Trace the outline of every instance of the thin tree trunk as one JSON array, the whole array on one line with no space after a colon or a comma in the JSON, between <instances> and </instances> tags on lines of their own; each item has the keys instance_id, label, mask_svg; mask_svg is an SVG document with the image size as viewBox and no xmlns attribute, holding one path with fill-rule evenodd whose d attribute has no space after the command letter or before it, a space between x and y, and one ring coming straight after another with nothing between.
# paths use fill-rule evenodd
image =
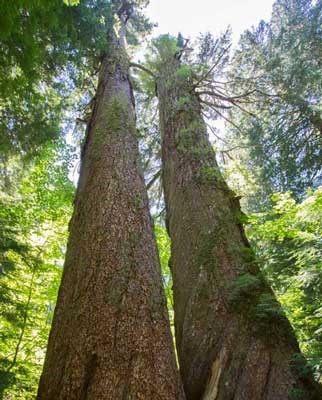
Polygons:
<instances>
[{"instance_id":1,"label":"thin tree trunk","mask_svg":"<svg viewBox=\"0 0 322 400\"><path fill-rule=\"evenodd\" d=\"M263 279L255 262L240 220L241 214L239 201L229 189L221 176L212 147L208 140L206 127L202 118L199 100L185 74L178 72L181 64L177 58L161 62L157 86L162 139L163 179L167 216L167 226L171 241L171 260L170 265L173 275L176 342L180 368L187 400L255 400L318 399L318 395L310 374L305 375L305 362L301 354L293 331L273 293Z\"/></svg>"},{"instance_id":2,"label":"thin tree trunk","mask_svg":"<svg viewBox=\"0 0 322 400\"><path fill-rule=\"evenodd\" d=\"M47 353L38 393L38 400L72 400L183 399L183 394L177 370L161 277L161 273L145 187L139 163L133 96L128 74L129 62L121 40L114 37L102 64L94 109L88 129L73 216L70 225L70 233L63 276L48 345Z\"/></svg>"},{"instance_id":3,"label":"thin tree trunk","mask_svg":"<svg viewBox=\"0 0 322 400\"><path fill-rule=\"evenodd\" d=\"M24 308L22 325L20 335L19 335L17 343L15 347L14 356L12 361L9 365L7 369L4 371L7 373L11 371L16 365L18 357L24 337L26 331L29 313L33 290L35 282L36 272L37 267L34 265L31 266L32 270L28 291L28 295L26 303Z\"/></svg>"}]
</instances>

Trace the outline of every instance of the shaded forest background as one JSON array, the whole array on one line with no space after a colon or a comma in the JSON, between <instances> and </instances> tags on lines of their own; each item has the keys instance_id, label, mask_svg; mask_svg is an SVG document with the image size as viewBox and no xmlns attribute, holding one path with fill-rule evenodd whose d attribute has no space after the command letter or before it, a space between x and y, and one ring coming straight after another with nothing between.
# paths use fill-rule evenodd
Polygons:
<instances>
[{"instance_id":1,"label":"shaded forest background","mask_svg":"<svg viewBox=\"0 0 322 400\"><path fill-rule=\"evenodd\" d=\"M78 167L86 124L96 86L100 56L108 44L105 32L109 22L109 2L105 0L82 0L78 2L57 0L36 1L20 0L10 4L2 0L0 22L0 148L1 202L0 213L0 370L0 395L6 399L32 399L35 395L42 366L64 260L69 221L72 212L75 187L69 178ZM279 0L274 4L270 21L264 21L243 33L237 46L232 47L229 29L216 39L204 32L195 43L187 43L191 51L186 57L191 68L181 67L180 73L188 77L192 69L206 76L211 59L211 79L216 82L216 105L210 84L199 89L213 144L217 151L218 161L229 184L241 198L243 210L239 217L247 226L247 233L263 271L275 292L294 328L302 350L314 372L316 379L322 380L322 241L322 135L321 98L322 78L321 1ZM173 318L172 281L168 266L170 243L164 225L164 209L160 180L160 140L156 118L155 86L144 71L133 70L132 83L135 90L142 164L150 197L170 317ZM129 51L133 54L140 48L152 26L143 16L128 30ZM156 45L171 46L174 39L166 35L148 43L145 64L153 63ZM252 280L240 280L236 296L252 290ZM215 128L218 119L225 121L225 133ZM184 32L174 40L184 43ZM140 41L134 34L135 30L141 32Z\"/></svg>"}]
</instances>

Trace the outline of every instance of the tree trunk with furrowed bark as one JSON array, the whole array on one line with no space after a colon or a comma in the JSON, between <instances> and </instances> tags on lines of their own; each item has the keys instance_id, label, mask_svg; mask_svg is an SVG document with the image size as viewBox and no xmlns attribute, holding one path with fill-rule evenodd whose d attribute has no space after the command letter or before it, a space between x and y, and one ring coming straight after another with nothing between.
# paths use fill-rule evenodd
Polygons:
<instances>
[{"instance_id":1,"label":"tree trunk with furrowed bark","mask_svg":"<svg viewBox=\"0 0 322 400\"><path fill-rule=\"evenodd\" d=\"M176 343L180 368L187 400L254 400L319 399L318 389L314 384L310 373L306 371L305 361L301 354L293 331L273 293L261 275L255 261L241 223L242 214L240 210L239 201L223 180L215 158L215 154L207 136L207 129L202 117L199 99L193 89L193 84L180 70L180 61L175 56L161 63L157 85L162 140L163 180L167 217L167 226L171 241L171 260L170 265L173 275Z\"/></svg>"},{"instance_id":2,"label":"tree trunk with furrowed bark","mask_svg":"<svg viewBox=\"0 0 322 400\"><path fill-rule=\"evenodd\" d=\"M94 109L87 131L87 136L83 151L82 167L76 196L74 213L70 225L70 234L63 276L49 340L47 353L38 393L37 400L119 400L134 399L176 400L184 398L176 364L161 277L161 273L146 191L139 163L133 96L128 74L129 62L121 41L113 34L112 43L102 62Z\"/></svg>"}]
</instances>

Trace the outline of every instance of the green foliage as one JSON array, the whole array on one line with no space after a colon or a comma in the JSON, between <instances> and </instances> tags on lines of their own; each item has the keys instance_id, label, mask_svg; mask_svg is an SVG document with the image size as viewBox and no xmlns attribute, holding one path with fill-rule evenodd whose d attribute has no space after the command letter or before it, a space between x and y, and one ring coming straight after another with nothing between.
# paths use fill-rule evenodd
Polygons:
<instances>
[{"instance_id":1,"label":"green foliage","mask_svg":"<svg viewBox=\"0 0 322 400\"><path fill-rule=\"evenodd\" d=\"M296 332L302 350L314 369L317 376L321 376L322 370L322 301L322 270L321 257L322 247L321 243L322 227L322 187L313 191L309 191L302 202L298 202L288 193L273 195L272 200L274 205L272 209L264 213L255 214L250 217L251 224L248 228L248 235L259 258L263 264L263 272L273 288Z\"/></svg>"},{"instance_id":2,"label":"green foliage","mask_svg":"<svg viewBox=\"0 0 322 400\"><path fill-rule=\"evenodd\" d=\"M49 146L34 160L30 169L26 170L17 183L19 188L14 194L2 193L0 199L0 259L1 263L0 284L0 340L2 345L0 349L0 397L8 399L32 399L35 395L41 370L54 307L61 275L67 235L67 225L71 212L71 206L74 189L68 178L69 158L64 150L65 144Z\"/></svg>"},{"instance_id":3,"label":"green foliage","mask_svg":"<svg viewBox=\"0 0 322 400\"><path fill-rule=\"evenodd\" d=\"M103 25L97 20L103 18L96 8L88 8L85 16L85 1L79 6L75 8L68 7L60 0L51 0L37 1L21 0L10 2L2 0L0 4L1 11L0 22L1 27L0 38L1 55L0 60L0 144L6 157L16 154L24 157L37 154L43 144L58 138L61 129L62 111L66 106L65 100L66 94L72 88L75 69L93 68L93 55L98 56L106 42L105 36L96 31ZM97 41L93 42L93 37L89 30L90 24L95 23Z\"/></svg>"},{"instance_id":4,"label":"green foliage","mask_svg":"<svg viewBox=\"0 0 322 400\"><path fill-rule=\"evenodd\" d=\"M173 325L174 312L173 309L173 300L172 285L173 287L172 275L169 267L170 257L170 239L166 231L166 229L159 224L155 224L155 232L158 248L161 266L163 282L164 289L166 297L169 314L171 325Z\"/></svg>"},{"instance_id":5,"label":"green foliage","mask_svg":"<svg viewBox=\"0 0 322 400\"><path fill-rule=\"evenodd\" d=\"M257 294L262 287L263 282L261 278L255 275L248 273L244 273L246 274L242 274L235 279L232 285L230 296L230 301L235 305L239 304L245 306L245 300L250 299Z\"/></svg>"},{"instance_id":6,"label":"green foliage","mask_svg":"<svg viewBox=\"0 0 322 400\"><path fill-rule=\"evenodd\" d=\"M79 2L79 0L63 0L63 1L66 5L73 6L77 5Z\"/></svg>"},{"instance_id":7,"label":"green foliage","mask_svg":"<svg viewBox=\"0 0 322 400\"><path fill-rule=\"evenodd\" d=\"M178 99L176 106L178 110L189 111L191 108L191 97L187 96L183 96Z\"/></svg>"},{"instance_id":8,"label":"green foliage","mask_svg":"<svg viewBox=\"0 0 322 400\"><path fill-rule=\"evenodd\" d=\"M273 292L269 291L265 279L261 273L254 274L250 273L243 273L236 278L231 284L230 289L231 290L229 298L230 305L233 311L238 313L240 312L244 317L248 317L250 320L256 333L266 338L266 340L271 340L274 336L274 330L280 331L283 330L286 335L289 331L288 326L286 323L285 314L281 305L276 298ZM267 330L270 330L270 336L267 336Z\"/></svg>"},{"instance_id":9,"label":"green foliage","mask_svg":"<svg viewBox=\"0 0 322 400\"><path fill-rule=\"evenodd\" d=\"M265 321L265 323L272 322L280 320L284 317L284 313L282 308L272 293L262 293L259 297L258 301L255 308L255 315L258 320Z\"/></svg>"},{"instance_id":10,"label":"green foliage","mask_svg":"<svg viewBox=\"0 0 322 400\"><path fill-rule=\"evenodd\" d=\"M215 183L219 181L221 181L222 177L221 178L221 173L218 167L216 166L203 166L201 169L201 180L204 182Z\"/></svg>"},{"instance_id":11,"label":"green foliage","mask_svg":"<svg viewBox=\"0 0 322 400\"><path fill-rule=\"evenodd\" d=\"M191 79L194 73L192 66L186 64L182 64L176 71L176 75L178 78L187 80Z\"/></svg>"},{"instance_id":12,"label":"green foliage","mask_svg":"<svg viewBox=\"0 0 322 400\"><path fill-rule=\"evenodd\" d=\"M165 63L168 61L172 60L174 56L180 49L178 46L177 39L169 34L164 34L166 35L161 35L157 38L152 41L151 52L152 50L152 56L154 60L156 67L159 62Z\"/></svg>"},{"instance_id":13,"label":"green foliage","mask_svg":"<svg viewBox=\"0 0 322 400\"><path fill-rule=\"evenodd\" d=\"M292 400L302 400L305 393L303 389L299 388L294 388L289 391L289 398Z\"/></svg>"},{"instance_id":14,"label":"green foliage","mask_svg":"<svg viewBox=\"0 0 322 400\"><path fill-rule=\"evenodd\" d=\"M186 63L179 63L180 56L183 49L178 46L178 39L168 34L164 34L152 40L147 52L145 55L145 64L154 75L158 78L160 74L164 76L168 72L166 84L170 87L175 87L172 85L179 84L180 81L185 82L188 77L192 77L194 73L193 70L193 66ZM173 64L178 64L174 74Z\"/></svg>"},{"instance_id":15,"label":"green foliage","mask_svg":"<svg viewBox=\"0 0 322 400\"><path fill-rule=\"evenodd\" d=\"M216 38L209 32L200 35L197 41L195 59L197 65L196 69L197 81L201 83L204 78L218 82L221 79L226 77L227 67L229 66L231 41L231 36L232 32L230 27L229 27ZM223 87L218 87L221 94L222 92Z\"/></svg>"},{"instance_id":16,"label":"green foliage","mask_svg":"<svg viewBox=\"0 0 322 400\"><path fill-rule=\"evenodd\" d=\"M322 85L321 44L321 3L309 0L295 0L291 1L277 0L274 5L271 20L267 23L263 21L255 28L246 31L241 37L238 50L234 53L233 66L229 76L234 90L244 92L252 88L253 93L247 102L246 98L243 106L247 108L248 114L238 108L232 108L230 118L235 126L230 127L231 142L228 148L236 148L229 153L239 165L246 166L246 179L254 181L260 187L248 201L250 207L254 210L270 204L270 194L276 191L280 192L291 191L299 198L304 195L307 188L318 186L322 181L321 159L322 155L322 143L321 139L322 125L322 108L320 90Z\"/></svg>"},{"instance_id":17,"label":"green foliage","mask_svg":"<svg viewBox=\"0 0 322 400\"><path fill-rule=\"evenodd\" d=\"M60 133L65 127L65 120L69 113L75 113L80 103L67 101L73 92L78 91L81 98L88 98L103 55L109 48L108 33L112 27L117 25L116 13L122 5L122 1L98 0L67 1L57 0L44 0L40 1L20 0L12 2L0 0L1 13L0 18L0 66L0 145L4 153L0 161L5 164L12 155L30 157L38 153L46 143L57 139ZM132 16L127 25L127 35L133 45L138 34L145 33L151 29L151 25L142 14L141 9L146 1L134 1L127 5L132 9Z\"/></svg>"}]
</instances>

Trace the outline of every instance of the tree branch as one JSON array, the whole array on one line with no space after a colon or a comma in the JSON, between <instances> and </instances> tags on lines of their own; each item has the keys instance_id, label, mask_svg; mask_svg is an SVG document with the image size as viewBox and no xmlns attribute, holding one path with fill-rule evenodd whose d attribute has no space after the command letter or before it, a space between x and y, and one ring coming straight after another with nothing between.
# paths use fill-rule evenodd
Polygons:
<instances>
[{"instance_id":1,"label":"tree branch","mask_svg":"<svg viewBox=\"0 0 322 400\"><path fill-rule=\"evenodd\" d=\"M223 109L228 110L232 108L232 106L227 106L215 103L209 102L205 100L200 99L200 102L204 104L213 109L218 108L219 108Z\"/></svg>"},{"instance_id":2,"label":"tree branch","mask_svg":"<svg viewBox=\"0 0 322 400\"><path fill-rule=\"evenodd\" d=\"M146 187L147 190L149 190L161 175L161 169L157 171L157 172L151 179L147 184Z\"/></svg>"},{"instance_id":3,"label":"tree branch","mask_svg":"<svg viewBox=\"0 0 322 400\"><path fill-rule=\"evenodd\" d=\"M137 68L135 69L140 69L148 74L154 78L154 80L156 80L156 76L155 75L152 71L145 67L140 64L132 62L130 63L130 67Z\"/></svg>"},{"instance_id":4,"label":"tree branch","mask_svg":"<svg viewBox=\"0 0 322 400\"><path fill-rule=\"evenodd\" d=\"M197 88L200 83L210 75L212 71L216 68L219 63L224 55L226 54L229 49L230 49L231 45L230 45L225 48L224 48L222 52L219 56L217 60L211 68L195 83L193 87L194 89Z\"/></svg>"}]
</instances>

